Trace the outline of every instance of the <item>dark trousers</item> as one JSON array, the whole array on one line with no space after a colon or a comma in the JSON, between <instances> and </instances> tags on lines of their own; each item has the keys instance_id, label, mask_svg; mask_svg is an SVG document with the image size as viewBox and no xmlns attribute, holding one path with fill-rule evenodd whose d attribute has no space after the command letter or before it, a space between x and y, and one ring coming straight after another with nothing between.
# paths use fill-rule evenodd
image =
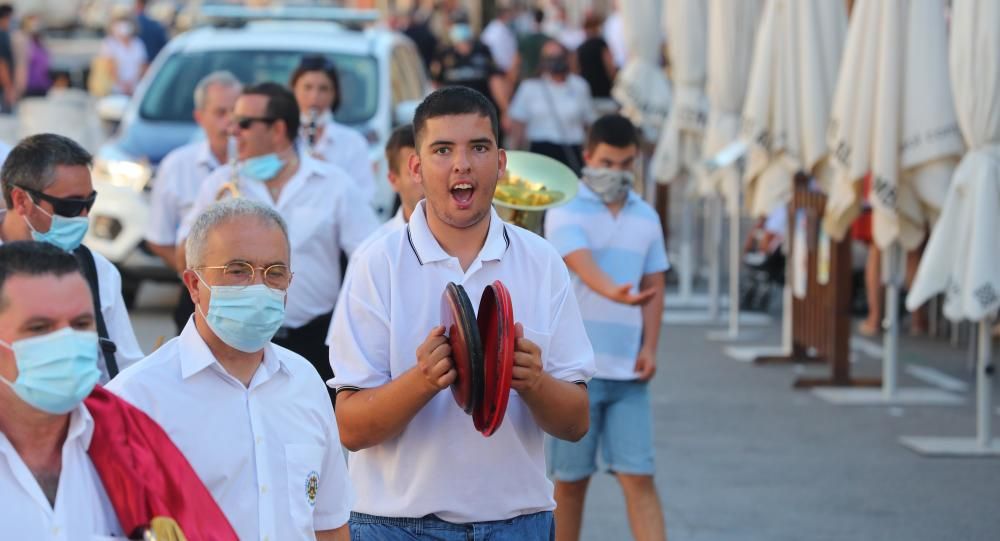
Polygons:
<instances>
[{"instance_id":1,"label":"dark trousers","mask_svg":"<svg viewBox=\"0 0 1000 541\"><path fill-rule=\"evenodd\" d=\"M582 145L564 145L555 143L540 141L530 141L529 151L535 153L544 155L554 159L568 166L578 177L581 175L582 159Z\"/></svg>"},{"instance_id":2,"label":"dark trousers","mask_svg":"<svg viewBox=\"0 0 1000 541\"><path fill-rule=\"evenodd\" d=\"M192 314L194 313L195 307L191 299L188 289L182 285L180 292L179 298L173 312L173 317L177 330L178 335L183 330Z\"/></svg>"},{"instance_id":3,"label":"dark trousers","mask_svg":"<svg viewBox=\"0 0 1000 541\"><path fill-rule=\"evenodd\" d=\"M283 327L277 332L272 341L277 344L299 354L309 361L317 370L324 383L334 376L329 359L329 348L325 343L332 317L332 312L317 317L300 327L294 329ZM333 389L327 388L332 403L336 397Z\"/></svg>"}]
</instances>

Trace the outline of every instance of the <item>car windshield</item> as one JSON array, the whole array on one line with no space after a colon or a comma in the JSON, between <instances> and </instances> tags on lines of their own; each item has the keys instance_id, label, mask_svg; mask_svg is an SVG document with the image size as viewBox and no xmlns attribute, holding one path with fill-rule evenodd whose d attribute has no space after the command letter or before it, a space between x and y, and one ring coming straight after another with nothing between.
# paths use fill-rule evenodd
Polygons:
<instances>
[{"instance_id":1,"label":"car windshield","mask_svg":"<svg viewBox=\"0 0 1000 541\"><path fill-rule=\"evenodd\" d=\"M218 50L175 54L166 60L145 93L139 111L140 117L152 121L191 122L194 108L193 92L198 82L207 75L218 70L228 70L246 84L272 81L287 84L290 76L305 52L275 51ZM377 102L377 66L374 57L348 54L326 54L327 58L337 67L340 85L341 103L335 115L337 121L350 125L362 124L375 115Z\"/></svg>"}]
</instances>

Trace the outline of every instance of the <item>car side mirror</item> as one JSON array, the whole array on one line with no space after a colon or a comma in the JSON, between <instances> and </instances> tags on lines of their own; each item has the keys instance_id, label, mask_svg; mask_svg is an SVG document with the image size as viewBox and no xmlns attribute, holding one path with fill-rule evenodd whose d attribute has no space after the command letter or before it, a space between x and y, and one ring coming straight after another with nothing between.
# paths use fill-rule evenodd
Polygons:
<instances>
[{"instance_id":1,"label":"car side mirror","mask_svg":"<svg viewBox=\"0 0 1000 541\"><path fill-rule=\"evenodd\" d=\"M124 95L110 95L99 99L96 105L97 114L103 120L107 122L116 123L120 122L123 117L129 101L129 97Z\"/></svg>"}]
</instances>

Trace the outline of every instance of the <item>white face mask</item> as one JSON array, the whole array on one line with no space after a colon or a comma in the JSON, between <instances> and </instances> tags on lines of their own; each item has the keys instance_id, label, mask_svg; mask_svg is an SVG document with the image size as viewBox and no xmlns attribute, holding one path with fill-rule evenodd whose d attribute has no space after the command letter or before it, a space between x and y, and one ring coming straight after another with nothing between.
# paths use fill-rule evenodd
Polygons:
<instances>
[{"instance_id":1,"label":"white face mask","mask_svg":"<svg viewBox=\"0 0 1000 541\"><path fill-rule=\"evenodd\" d=\"M589 188L606 204L618 203L625 200L635 180L634 174L630 171L622 171L606 168L595 168L585 167L582 171L581 181Z\"/></svg>"},{"instance_id":2,"label":"white face mask","mask_svg":"<svg viewBox=\"0 0 1000 541\"><path fill-rule=\"evenodd\" d=\"M316 127L326 126L333 121L333 113L328 109L321 112L316 109L310 109L300 113L300 123L303 127L307 127L314 123Z\"/></svg>"}]
</instances>

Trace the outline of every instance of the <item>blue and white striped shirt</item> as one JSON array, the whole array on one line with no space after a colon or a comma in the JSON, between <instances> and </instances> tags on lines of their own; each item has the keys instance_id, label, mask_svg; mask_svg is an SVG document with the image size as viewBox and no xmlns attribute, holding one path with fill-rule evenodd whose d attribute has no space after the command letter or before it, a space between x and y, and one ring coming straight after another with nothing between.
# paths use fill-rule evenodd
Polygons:
<instances>
[{"instance_id":1,"label":"blue and white striped shirt","mask_svg":"<svg viewBox=\"0 0 1000 541\"><path fill-rule=\"evenodd\" d=\"M669 268L660 221L654 209L633 192L629 193L627 201L617 216L613 215L605 204L581 182L578 196L568 204L548 211L545 220L545 236L563 257L577 250L590 250L596 263L617 284L631 283L636 290L644 275L665 271ZM573 273L573 283L585 327L594 349L597 372L595 377L616 380L631 380L636 378L634 366L641 345L642 331L642 308L615 302L591 290Z\"/></svg>"}]
</instances>

